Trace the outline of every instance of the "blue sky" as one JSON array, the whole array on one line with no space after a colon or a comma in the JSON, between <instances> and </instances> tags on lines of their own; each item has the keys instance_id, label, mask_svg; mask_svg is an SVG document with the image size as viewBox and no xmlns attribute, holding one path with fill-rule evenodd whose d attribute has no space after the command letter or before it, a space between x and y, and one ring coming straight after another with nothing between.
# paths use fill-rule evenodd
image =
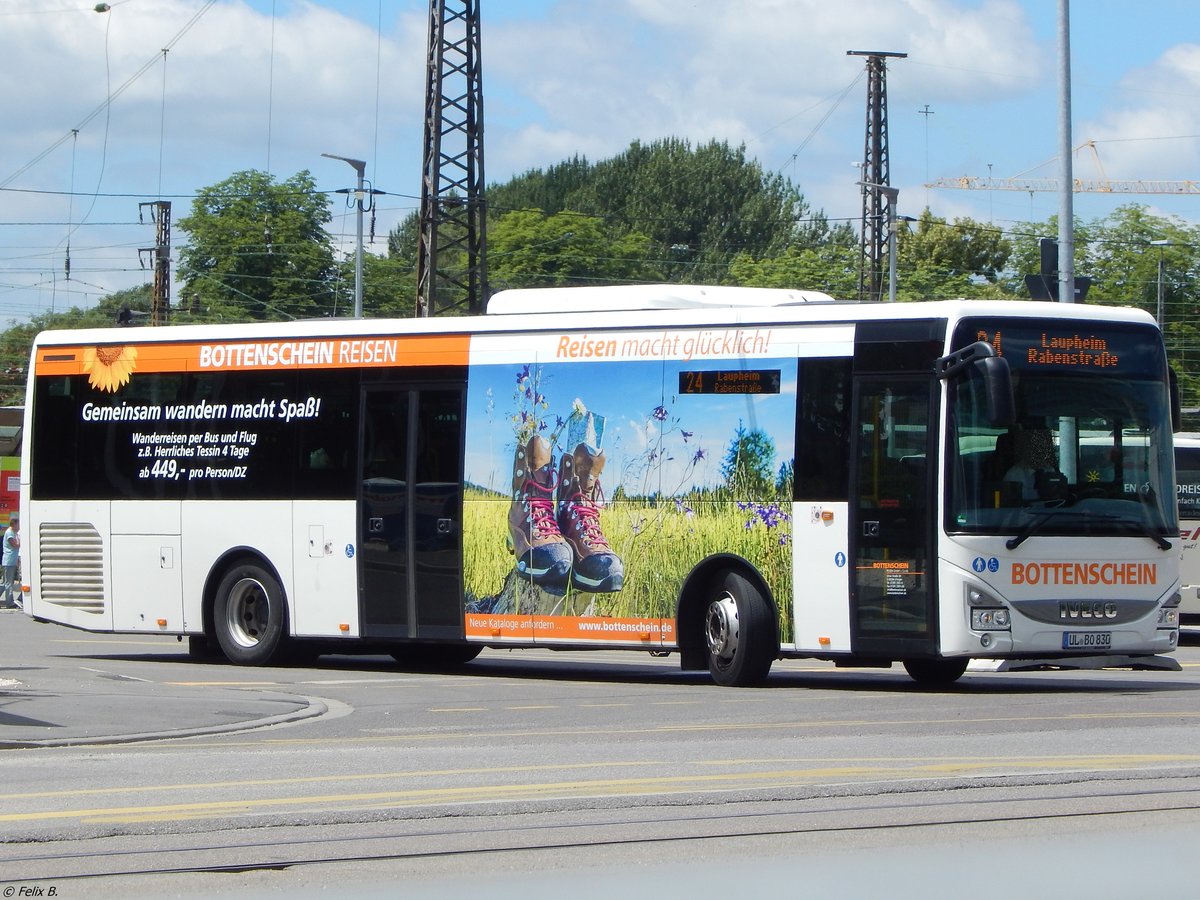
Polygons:
<instances>
[{"instance_id":1,"label":"blue sky","mask_svg":"<svg viewBox=\"0 0 1200 900\"><path fill-rule=\"evenodd\" d=\"M763 359L753 367L781 371L781 392L773 394L681 395L676 389L680 371L707 371L737 368L727 362L666 360L616 364L601 362L552 363L541 366L540 392L547 398L542 437L559 432L558 450L574 450L564 423L577 403L603 420L599 443L607 458L603 488L610 497L619 484L633 497L658 492L671 496L724 483L720 467L739 428L767 431L776 449L772 470L794 457L796 361ZM514 393L514 376L522 366L497 364L473 367L468 407L466 480L504 493L511 483L516 422L523 407Z\"/></svg>"},{"instance_id":2,"label":"blue sky","mask_svg":"<svg viewBox=\"0 0 1200 900\"><path fill-rule=\"evenodd\" d=\"M595 161L618 153L632 142L671 136L742 144L766 169L789 177L830 219L857 222L861 209L854 164L863 158L866 92L862 59L845 55L851 49L908 52L887 68L891 184L899 188L899 213L989 219L1006 228L1057 213L1058 196L1048 193L929 190L928 180L966 175L1057 177L1057 15L1056 0L790 0L481 0L486 179L493 182L579 154ZM137 252L154 244L154 226L138 220L140 203L169 198L175 220L187 215L195 191L245 169L265 169L281 180L307 168L326 191L353 186L354 171L321 153L367 160L367 177L379 191L374 252L385 252L385 235L418 203L427 6L426 0L215 0L115 0L103 14L83 0L0 0L0 122L0 322L94 301L110 291L151 280ZM1075 155L1074 173L1081 178L1192 179L1200 173L1200 47L1194 3L1181 1L1074 0L1071 4L1072 146L1095 142ZM1198 196L1076 194L1075 214L1089 220L1132 202L1191 223L1200 220ZM354 217L338 196L330 229L346 250L353 244ZM68 244L72 278L64 276Z\"/></svg>"}]
</instances>

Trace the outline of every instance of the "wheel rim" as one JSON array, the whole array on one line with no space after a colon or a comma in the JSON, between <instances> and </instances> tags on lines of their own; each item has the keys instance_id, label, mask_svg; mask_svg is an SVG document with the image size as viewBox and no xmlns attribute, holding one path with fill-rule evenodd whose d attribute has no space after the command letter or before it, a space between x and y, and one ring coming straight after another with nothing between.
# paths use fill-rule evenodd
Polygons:
<instances>
[{"instance_id":1,"label":"wheel rim","mask_svg":"<svg viewBox=\"0 0 1200 900\"><path fill-rule=\"evenodd\" d=\"M261 641L269 622L270 612L270 603L266 589L261 582L252 578L242 578L230 590L226 611L227 632L237 645L246 648L256 647Z\"/></svg>"},{"instance_id":2,"label":"wheel rim","mask_svg":"<svg viewBox=\"0 0 1200 900\"><path fill-rule=\"evenodd\" d=\"M733 660L737 651L739 636L739 621L736 600L727 592L709 604L706 620L706 638L710 656L720 664L726 664Z\"/></svg>"}]
</instances>

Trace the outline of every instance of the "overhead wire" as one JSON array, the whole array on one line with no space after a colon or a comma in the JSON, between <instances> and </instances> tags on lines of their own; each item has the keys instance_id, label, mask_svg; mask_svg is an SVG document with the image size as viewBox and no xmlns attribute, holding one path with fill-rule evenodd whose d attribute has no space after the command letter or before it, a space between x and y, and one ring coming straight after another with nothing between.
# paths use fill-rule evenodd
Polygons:
<instances>
[{"instance_id":1,"label":"overhead wire","mask_svg":"<svg viewBox=\"0 0 1200 900\"><path fill-rule=\"evenodd\" d=\"M89 217L97 201L106 166L108 141L111 122L111 103L104 104L105 121L101 149L100 165L95 189L91 194L91 203L87 211L81 218L81 223ZM111 64L109 50L109 39L112 17L108 16L105 23L104 54L106 82L106 94L111 95ZM67 246L66 277L70 279L70 264L69 251L70 239L77 225L68 229L65 241ZM74 172L74 153L73 151L72 168L72 191L74 186L73 182Z\"/></svg>"},{"instance_id":2,"label":"overhead wire","mask_svg":"<svg viewBox=\"0 0 1200 900\"><path fill-rule=\"evenodd\" d=\"M16 171L0 182L0 188L4 188L17 178L24 174L44 159L103 112L158 61L160 55L157 53L137 70L119 87L114 91L110 92L106 98L73 128ZM205 0L203 5L167 43L164 50L170 50L218 0Z\"/></svg>"},{"instance_id":3,"label":"overhead wire","mask_svg":"<svg viewBox=\"0 0 1200 900\"><path fill-rule=\"evenodd\" d=\"M865 76L865 69L860 69L857 75L837 97L825 114L813 127L798 147L790 154L789 161L785 165L795 165L799 155L811 142L849 94Z\"/></svg>"},{"instance_id":4,"label":"overhead wire","mask_svg":"<svg viewBox=\"0 0 1200 900\"><path fill-rule=\"evenodd\" d=\"M161 198L163 173L163 162L165 138L165 120L167 73L167 58L168 50L164 48L162 52L163 67L162 76L162 92L160 110L160 138L158 168L158 194Z\"/></svg>"},{"instance_id":5,"label":"overhead wire","mask_svg":"<svg viewBox=\"0 0 1200 900\"><path fill-rule=\"evenodd\" d=\"M274 0L272 0L269 51L268 78L268 96L266 150L266 162L265 171L269 174L271 170L271 149L273 114L273 77L275 50L276 9Z\"/></svg>"}]
</instances>

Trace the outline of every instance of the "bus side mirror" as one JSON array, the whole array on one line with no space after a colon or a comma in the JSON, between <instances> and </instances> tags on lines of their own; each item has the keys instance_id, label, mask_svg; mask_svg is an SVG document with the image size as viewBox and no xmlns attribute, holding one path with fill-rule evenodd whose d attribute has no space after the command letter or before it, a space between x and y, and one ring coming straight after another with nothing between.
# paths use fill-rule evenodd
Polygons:
<instances>
[{"instance_id":1,"label":"bus side mirror","mask_svg":"<svg viewBox=\"0 0 1200 900\"><path fill-rule=\"evenodd\" d=\"M994 427L1007 427L1015 423L1016 417L1011 375L1007 360L1001 357L989 357L977 360L973 364L976 374L982 379L986 401L987 416L989 424Z\"/></svg>"},{"instance_id":2,"label":"bus side mirror","mask_svg":"<svg viewBox=\"0 0 1200 900\"><path fill-rule=\"evenodd\" d=\"M981 378L985 393L988 422L995 427L1007 427L1015 422L1015 406L1010 369L1006 360L996 355L995 348L983 341L978 341L935 361L934 372L937 377L946 380L956 377L965 372Z\"/></svg>"},{"instance_id":3,"label":"bus side mirror","mask_svg":"<svg viewBox=\"0 0 1200 900\"><path fill-rule=\"evenodd\" d=\"M1173 367L1168 367L1172 428L1174 432L1179 432L1183 429L1181 400L1177 374Z\"/></svg>"}]
</instances>

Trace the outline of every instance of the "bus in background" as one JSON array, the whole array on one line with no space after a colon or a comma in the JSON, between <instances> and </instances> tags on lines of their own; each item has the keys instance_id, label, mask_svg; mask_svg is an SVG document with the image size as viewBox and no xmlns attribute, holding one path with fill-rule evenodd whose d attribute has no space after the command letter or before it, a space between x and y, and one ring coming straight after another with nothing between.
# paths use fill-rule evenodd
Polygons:
<instances>
[{"instance_id":1,"label":"bus in background","mask_svg":"<svg viewBox=\"0 0 1200 900\"><path fill-rule=\"evenodd\" d=\"M1182 544L1181 585L1182 602L1180 609L1181 623L1185 625L1200 625L1200 434L1187 433L1176 435L1174 440L1180 536Z\"/></svg>"},{"instance_id":2,"label":"bus in background","mask_svg":"<svg viewBox=\"0 0 1200 900\"><path fill-rule=\"evenodd\" d=\"M952 683L973 659L997 660L997 667L1177 668L1179 557L1172 443L1172 398L1162 337L1151 316L1136 310L1029 302L844 303L801 291L658 285L507 291L490 298L487 316L56 331L40 334L32 347L21 474L27 615L87 630L178 634L196 655L219 652L235 663L258 665L325 652L388 651L403 663L462 664L486 647L622 648L678 655L685 670L706 668L721 685L760 684L776 658L816 658L847 666L903 666L917 682Z\"/></svg>"},{"instance_id":3,"label":"bus in background","mask_svg":"<svg viewBox=\"0 0 1200 900\"><path fill-rule=\"evenodd\" d=\"M24 415L21 407L0 407L0 529L7 527L11 515L19 510L20 488L20 449Z\"/></svg>"}]
</instances>

